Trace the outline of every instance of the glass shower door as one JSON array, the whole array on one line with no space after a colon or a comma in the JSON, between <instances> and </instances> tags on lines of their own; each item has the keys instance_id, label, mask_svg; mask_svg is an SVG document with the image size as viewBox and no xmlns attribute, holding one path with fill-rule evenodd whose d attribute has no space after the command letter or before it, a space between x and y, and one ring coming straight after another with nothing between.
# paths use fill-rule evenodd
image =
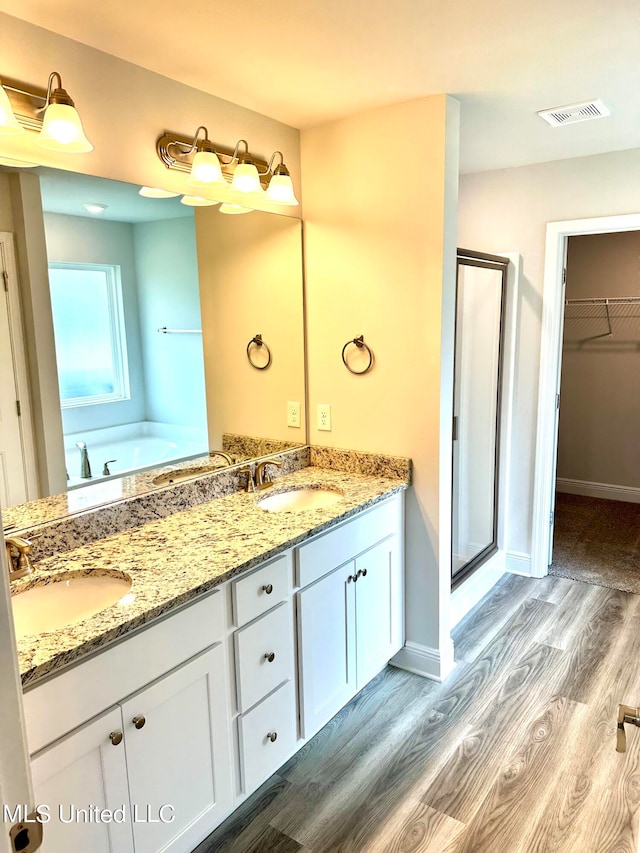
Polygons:
<instances>
[{"instance_id":1,"label":"glass shower door","mask_svg":"<svg viewBox=\"0 0 640 853\"><path fill-rule=\"evenodd\" d=\"M497 550L499 437L503 340L503 318L508 260L502 258L458 250L455 351L453 449L452 583L457 585Z\"/></svg>"}]
</instances>

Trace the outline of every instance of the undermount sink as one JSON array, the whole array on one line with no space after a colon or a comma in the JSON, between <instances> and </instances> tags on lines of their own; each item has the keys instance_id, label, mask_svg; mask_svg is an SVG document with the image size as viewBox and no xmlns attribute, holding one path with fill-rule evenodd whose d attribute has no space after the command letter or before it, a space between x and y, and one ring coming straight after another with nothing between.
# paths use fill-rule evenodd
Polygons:
<instances>
[{"instance_id":1,"label":"undermount sink","mask_svg":"<svg viewBox=\"0 0 640 853\"><path fill-rule=\"evenodd\" d=\"M11 599L17 638L59 629L83 620L101 611L123 598L129 591L132 581L129 575L117 571L86 574L80 570L60 573L49 578L41 578L28 585L26 589L13 595Z\"/></svg>"},{"instance_id":2,"label":"undermount sink","mask_svg":"<svg viewBox=\"0 0 640 853\"><path fill-rule=\"evenodd\" d=\"M271 494L258 500L257 504L261 509L271 512L285 512L310 510L328 506L342 500L344 494L338 490L324 488L302 487Z\"/></svg>"}]
</instances>

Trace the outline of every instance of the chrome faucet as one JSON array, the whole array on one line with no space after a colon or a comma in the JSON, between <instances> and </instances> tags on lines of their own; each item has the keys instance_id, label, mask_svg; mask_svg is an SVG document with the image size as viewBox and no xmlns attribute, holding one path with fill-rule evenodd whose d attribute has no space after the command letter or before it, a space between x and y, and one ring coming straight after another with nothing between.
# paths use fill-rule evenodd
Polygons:
<instances>
[{"instance_id":1,"label":"chrome faucet","mask_svg":"<svg viewBox=\"0 0 640 853\"><path fill-rule=\"evenodd\" d=\"M80 466L81 466L80 477L85 479L92 478L91 470L86 442L77 442L76 446L79 448L81 457Z\"/></svg>"},{"instance_id":2,"label":"chrome faucet","mask_svg":"<svg viewBox=\"0 0 640 853\"><path fill-rule=\"evenodd\" d=\"M282 468L283 464L283 460L273 459L269 459L258 463L256 466L255 475L255 486L257 490L263 490L274 485L270 480L268 472L265 471L267 465L273 465L278 468Z\"/></svg>"},{"instance_id":3,"label":"chrome faucet","mask_svg":"<svg viewBox=\"0 0 640 853\"><path fill-rule=\"evenodd\" d=\"M225 452L220 450L214 450L209 452L209 457L212 458L216 456L220 456L226 461L228 466L235 464L232 456Z\"/></svg>"},{"instance_id":4,"label":"chrome faucet","mask_svg":"<svg viewBox=\"0 0 640 853\"><path fill-rule=\"evenodd\" d=\"M31 554L31 550L32 540L16 536L6 538L5 543L10 580L15 580L26 576L33 572L33 566ZM18 554L13 554L15 550Z\"/></svg>"}]
</instances>

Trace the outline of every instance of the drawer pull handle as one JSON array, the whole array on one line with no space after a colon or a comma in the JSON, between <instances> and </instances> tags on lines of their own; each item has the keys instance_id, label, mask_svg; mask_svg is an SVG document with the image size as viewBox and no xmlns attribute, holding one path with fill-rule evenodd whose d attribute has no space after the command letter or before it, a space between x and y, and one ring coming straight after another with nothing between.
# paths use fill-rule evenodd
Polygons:
<instances>
[{"instance_id":1,"label":"drawer pull handle","mask_svg":"<svg viewBox=\"0 0 640 853\"><path fill-rule=\"evenodd\" d=\"M136 715L132 721L136 729L140 729L144 727L146 720L143 715Z\"/></svg>"},{"instance_id":2,"label":"drawer pull handle","mask_svg":"<svg viewBox=\"0 0 640 853\"><path fill-rule=\"evenodd\" d=\"M273 743L277 740L277 732L269 732L267 735L268 740Z\"/></svg>"},{"instance_id":3,"label":"drawer pull handle","mask_svg":"<svg viewBox=\"0 0 640 853\"><path fill-rule=\"evenodd\" d=\"M275 659L275 652L271 652L269 653L265 653L264 658L270 663L272 663Z\"/></svg>"},{"instance_id":4,"label":"drawer pull handle","mask_svg":"<svg viewBox=\"0 0 640 853\"><path fill-rule=\"evenodd\" d=\"M367 570L366 568L364 569L360 569L357 574L357 577L360 578L361 576L364 577L367 575Z\"/></svg>"},{"instance_id":5,"label":"drawer pull handle","mask_svg":"<svg viewBox=\"0 0 640 853\"><path fill-rule=\"evenodd\" d=\"M273 586L272 584L262 585L262 591L263 591L268 595L270 595L273 591Z\"/></svg>"},{"instance_id":6,"label":"drawer pull handle","mask_svg":"<svg viewBox=\"0 0 640 853\"><path fill-rule=\"evenodd\" d=\"M120 731L115 731L110 733L109 737L112 745L117 746L122 742L123 738L123 733Z\"/></svg>"}]
</instances>

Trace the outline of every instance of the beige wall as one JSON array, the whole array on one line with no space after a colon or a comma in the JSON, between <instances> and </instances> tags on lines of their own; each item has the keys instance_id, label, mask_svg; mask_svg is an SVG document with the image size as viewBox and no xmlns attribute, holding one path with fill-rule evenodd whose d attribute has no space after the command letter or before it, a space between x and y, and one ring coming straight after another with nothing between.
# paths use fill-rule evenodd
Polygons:
<instances>
[{"instance_id":1,"label":"beige wall","mask_svg":"<svg viewBox=\"0 0 640 853\"><path fill-rule=\"evenodd\" d=\"M565 312L557 477L587 482L640 488L640 311L640 304L624 308L611 306L613 336L588 341L584 339L605 333L608 329L604 308L568 307ZM640 232L619 233L569 237L568 244L566 297L570 299L599 297L640 296Z\"/></svg>"},{"instance_id":2,"label":"beige wall","mask_svg":"<svg viewBox=\"0 0 640 853\"><path fill-rule=\"evenodd\" d=\"M200 125L207 125L213 142L231 146L240 138L246 138L254 154L268 157L276 148L283 152L295 186L299 187L299 131L272 119L184 85L92 48L4 14L0 13L2 44L0 74L45 88L50 71L58 70L81 115L86 134L95 146L89 154L63 155L33 148L33 133L26 134L19 140L4 138L0 141L0 152L23 157L36 150L39 162L65 169L136 183L182 189L185 178L183 174L168 171L155 154L155 140L165 129L189 135Z\"/></svg>"},{"instance_id":3,"label":"beige wall","mask_svg":"<svg viewBox=\"0 0 640 853\"><path fill-rule=\"evenodd\" d=\"M530 555L534 456L535 452L545 238L546 223L553 221L640 212L640 192L634 178L640 171L640 148L595 156L462 176L460 184L458 244L466 248L496 253L507 251L519 252L524 257L519 295L512 456L508 537L507 547L513 554Z\"/></svg>"},{"instance_id":4,"label":"beige wall","mask_svg":"<svg viewBox=\"0 0 640 853\"><path fill-rule=\"evenodd\" d=\"M221 448L223 432L306 443L305 429L287 427L287 401L300 402L303 426L305 398L301 224L298 219L257 212L246 215L222 215L210 208L196 208L196 232L207 400L210 448ZM272 363L267 370L256 370L248 362L246 347L255 334L261 334L272 352ZM262 355L256 352L254 356L259 364Z\"/></svg>"},{"instance_id":5,"label":"beige wall","mask_svg":"<svg viewBox=\"0 0 640 853\"><path fill-rule=\"evenodd\" d=\"M414 462L414 484L407 503L407 639L426 647L440 649L448 642L447 632L438 619L443 596L448 600L450 553L451 393L455 251L455 211L457 184L458 103L445 96L435 96L364 113L302 132L302 167L305 207L305 266L307 303L310 437L312 443L411 456ZM354 377L342 364L341 351L345 342L362 333L376 356L372 372ZM332 432L316 430L317 404L332 405Z\"/></svg>"}]
</instances>

